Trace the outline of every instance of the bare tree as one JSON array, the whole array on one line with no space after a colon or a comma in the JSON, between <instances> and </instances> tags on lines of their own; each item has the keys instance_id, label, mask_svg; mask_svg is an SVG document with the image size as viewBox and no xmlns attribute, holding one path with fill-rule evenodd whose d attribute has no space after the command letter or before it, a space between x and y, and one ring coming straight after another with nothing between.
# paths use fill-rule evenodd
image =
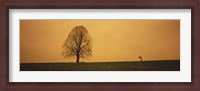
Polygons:
<instances>
[{"instance_id":1,"label":"bare tree","mask_svg":"<svg viewBox=\"0 0 200 91\"><path fill-rule=\"evenodd\" d=\"M64 43L62 47L63 47L63 53L62 53L64 56L64 58L76 56L76 63L79 63L79 59L82 58L86 58L92 55L92 39L87 30L84 26L78 26L74 27L70 33L69 33L67 38Z\"/></svg>"}]
</instances>

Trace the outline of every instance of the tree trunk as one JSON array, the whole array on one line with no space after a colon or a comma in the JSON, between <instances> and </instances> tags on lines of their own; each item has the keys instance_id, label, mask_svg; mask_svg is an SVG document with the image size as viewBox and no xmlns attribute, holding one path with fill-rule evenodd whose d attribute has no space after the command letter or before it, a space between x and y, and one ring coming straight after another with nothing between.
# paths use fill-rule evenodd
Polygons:
<instances>
[{"instance_id":1,"label":"tree trunk","mask_svg":"<svg viewBox=\"0 0 200 91\"><path fill-rule=\"evenodd\" d=\"M76 63L79 63L79 57L80 59L79 55L80 57L79 53L76 57Z\"/></svg>"}]
</instances>

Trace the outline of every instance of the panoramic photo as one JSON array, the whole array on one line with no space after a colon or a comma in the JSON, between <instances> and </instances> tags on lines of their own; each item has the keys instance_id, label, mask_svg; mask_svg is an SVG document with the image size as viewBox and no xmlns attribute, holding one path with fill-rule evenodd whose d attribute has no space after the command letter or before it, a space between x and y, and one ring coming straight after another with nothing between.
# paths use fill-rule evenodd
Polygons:
<instances>
[{"instance_id":1,"label":"panoramic photo","mask_svg":"<svg viewBox=\"0 0 200 91\"><path fill-rule=\"evenodd\" d=\"M21 19L20 22L20 71L180 71L180 20L125 20L121 19L107 20L100 19L100 20L87 19L77 20L52 20L35 20Z\"/></svg>"}]
</instances>

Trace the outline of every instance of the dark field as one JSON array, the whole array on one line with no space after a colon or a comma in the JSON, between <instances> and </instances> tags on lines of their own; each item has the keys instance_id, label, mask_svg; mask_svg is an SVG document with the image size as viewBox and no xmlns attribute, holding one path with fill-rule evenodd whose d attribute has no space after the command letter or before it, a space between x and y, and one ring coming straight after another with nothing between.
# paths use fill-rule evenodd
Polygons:
<instances>
[{"instance_id":1,"label":"dark field","mask_svg":"<svg viewBox=\"0 0 200 91\"><path fill-rule=\"evenodd\" d=\"M20 71L180 71L180 61L178 60L171 60L169 61L148 61L138 62L140 61L134 62L100 62L82 63L24 63L20 64Z\"/></svg>"}]
</instances>

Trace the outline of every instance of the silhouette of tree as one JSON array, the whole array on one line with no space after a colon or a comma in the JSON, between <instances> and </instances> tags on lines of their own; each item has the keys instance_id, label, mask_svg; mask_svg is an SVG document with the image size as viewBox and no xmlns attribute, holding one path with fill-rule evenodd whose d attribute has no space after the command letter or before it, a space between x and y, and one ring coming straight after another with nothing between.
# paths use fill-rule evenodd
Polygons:
<instances>
[{"instance_id":1,"label":"silhouette of tree","mask_svg":"<svg viewBox=\"0 0 200 91\"><path fill-rule=\"evenodd\" d=\"M62 53L64 56L64 58L76 56L76 63L79 63L79 59L82 58L86 58L92 55L92 39L87 30L84 26L78 26L74 27L70 33L69 33L67 38L64 43L62 47L63 47L63 53Z\"/></svg>"}]
</instances>

